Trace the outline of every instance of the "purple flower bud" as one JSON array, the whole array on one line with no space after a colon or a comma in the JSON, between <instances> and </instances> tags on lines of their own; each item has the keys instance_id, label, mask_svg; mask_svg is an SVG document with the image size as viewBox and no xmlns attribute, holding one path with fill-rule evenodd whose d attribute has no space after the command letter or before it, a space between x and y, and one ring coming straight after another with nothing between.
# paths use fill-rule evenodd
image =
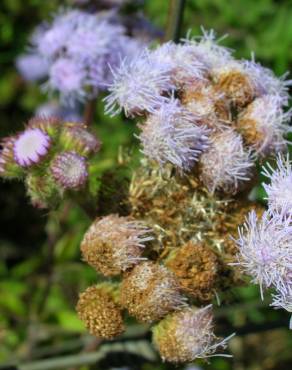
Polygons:
<instances>
[{"instance_id":1,"label":"purple flower bud","mask_svg":"<svg viewBox=\"0 0 292 370\"><path fill-rule=\"evenodd\" d=\"M14 141L14 156L15 160L19 165L23 167L27 167L40 162L47 153L51 143L49 136L41 130L37 128L30 128L26 130L19 134L18 138Z\"/></svg>"},{"instance_id":2,"label":"purple flower bud","mask_svg":"<svg viewBox=\"0 0 292 370\"><path fill-rule=\"evenodd\" d=\"M79 155L75 152L71 151L72 152L64 152L56 156L52 162L50 168L52 174L56 182L62 187L66 189L78 189L84 186L87 180L88 175L87 166L85 158Z\"/></svg>"},{"instance_id":3,"label":"purple flower bud","mask_svg":"<svg viewBox=\"0 0 292 370\"><path fill-rule=\"evenodd\" d=\"M207 136L209 132L205 127L197 125L197 117L180 105L178 100L172 98L169 102L162 105L158 111L149 116L145 124L140 126L142 131L139 137L143 146L143 153L148 157L156 161L161 165L167 163L171 163L178 168L182 170L190 170L198 159L199 155L208 147L208 140Z\"/></svg>"}]
</instances>

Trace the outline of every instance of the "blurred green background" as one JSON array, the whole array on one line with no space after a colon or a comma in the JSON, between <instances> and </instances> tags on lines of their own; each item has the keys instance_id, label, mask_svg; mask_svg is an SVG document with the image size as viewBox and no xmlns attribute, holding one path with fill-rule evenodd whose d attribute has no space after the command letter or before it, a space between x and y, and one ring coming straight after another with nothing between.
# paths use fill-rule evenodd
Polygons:
<instances>
[{"instance_id":1,"label":"blurred green background","mask_svg":"<svg viewBox=\"0 0 292 370\"><path fill-rule=\"evenodd\" d=\"M57 211L50 213L33 209L25 195L23 184L2 181L0 185L0 199L1 203L0 222L1 228L0 245L0 364L30 361L71 355L86 354L92 350L101 351L92 366L69 365L67 369L100 369L121 368L153 370L172 369L170 365L160 364L150 345L147 334L138 332L134 324L129 336L138 336L137 340L100 345L87 334L75 314L74 307L79 292L96 281L96 274L80 260L79 243L90 221L80 208L66 203ZM236 50L235 56L249 58L252 51L257 59L280 75L292 68L292 0L187 0L181 34L183 37L190 28L193 35L200 34L200 25L207 29L213 28L219 35L230 35L223 43ZM233 302L225 308L219 308L217 314L219 328L230 333L235 330L239 334L230 344L234 359L217 358L210 360L210 364L199 363L200 368L224 370L242 370L279 369L288 370L292 368L292 334L288 330L289 314L273 311L265 306L269 302L259 303L257 287L249 287L232 291ZM0 72L0 131L1 137L21 129L26 120L32 115L37 106L47 100L38 85L24 83L16 71L14 62L17 55L25 50L30 32L60 6L69 4L65 1L49 0L1 0L0 5ZM109 171L115 166L120 148L130 148L131 152L138 156L137 143L133 135L135 124L120 117L112 119L103 115L103 103L98 102L94 128L104 144L98 165L101 176L104 171ZM140 7L148 19L163 31L167 23L169 0L146 0Z\"/></svg>"}]
</instances>

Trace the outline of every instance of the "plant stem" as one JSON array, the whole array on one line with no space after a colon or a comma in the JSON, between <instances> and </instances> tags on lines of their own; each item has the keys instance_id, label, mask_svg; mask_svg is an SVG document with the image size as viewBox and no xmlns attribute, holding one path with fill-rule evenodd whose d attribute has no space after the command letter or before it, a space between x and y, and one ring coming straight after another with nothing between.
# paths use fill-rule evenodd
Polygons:
<instances>
[{"instance_id":1,"label":"plant stem","mask_svg":"<svg viewBox=\"0 0 292 370\"><path fill-rule=\"evenodd\" d=\"M94 98L90 100L89 100L85 106L84 115L84 123L88 126L89 126L93 123L95 111L96 109L96 104L97 100L98 99Z\"/></svg>"},{"instance_id":2,"label":"plant stem","mask_svg":"<svg viewBox=\"0 0 292 370\"><path fill-rule=\"evenodd\" d=\"M175 43L179 42L181 30L181 28L183 20L183 15L186 1L184 0L170 0L170 4L168 14L168 18L165 36L165 41L173 40Z\"/></svg>"}]
</instances>

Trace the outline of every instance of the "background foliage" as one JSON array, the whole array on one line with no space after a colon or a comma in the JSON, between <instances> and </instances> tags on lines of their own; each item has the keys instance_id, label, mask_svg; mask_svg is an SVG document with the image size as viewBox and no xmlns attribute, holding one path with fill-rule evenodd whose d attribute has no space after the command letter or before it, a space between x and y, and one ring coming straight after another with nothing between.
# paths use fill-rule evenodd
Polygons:
<instances>
[{"instance_id":1,"label":"background foliage","mask_svg":"<svg viewBox=\"0 0 292 370\"><path fill-rule=\"evenodd\" d=\"M0 215L1 234L0 241L0 363L6 364L69 355L85 354L93 349L101 351L95 361L94 369L128 366L132 369L170 369L170 365L161 365L149 344L148 337L138 332L133 323L133 332L127 334L138 336L142 340L100 345L88 335L76 316L74 308L79 291L96 281L96 276L92 269L80 261L79 242L90 221L80 208L67 202L52 214L32 208L26 198L23 185L15 182L1 182L0 187L1 210ZM183 25L182 36L190 29L193 35L199 34L201 24L206 29L214 28L219 35L230 34L223 43L236 50L236 56L248 58L251 51L255 52L257 59L280 75L292 68L292 0L187 0ZM220 358L212 360L210 365L200 364L201 368L218 369L286 369L292 368L292 334L287 330L288 315L267 309L268 302L258 302L258 290L252 286L231 292L233 304L217 310L219 329L232 331L234 326L239 335L230 345L235 359L229 360ZM14 63L15 57L25 49L28 37L33 28L45 19L61 5L66 5L70 2L34 0L0 0L0 42L1 46L0 61L1 68L0 81L0 132L2 137L23 127L23 123L32 115L36 107L46 99L37 85L24 83L16 71ZM117 163L120 147L128 148L132 156L138 157L137 143L132 134L135 130L134 124L121 117L112 119L103 115L103 102L99 102L96 112L94 129L101 138L103 145L96 171L96 184L100 186L102 177L106 172L109 177ZM167 21L169 0L150 0L144 2L142 8L147 17L158 27L164 29ZM76 365L67 369L89 369Z\"/></svg>"}]
</instances>

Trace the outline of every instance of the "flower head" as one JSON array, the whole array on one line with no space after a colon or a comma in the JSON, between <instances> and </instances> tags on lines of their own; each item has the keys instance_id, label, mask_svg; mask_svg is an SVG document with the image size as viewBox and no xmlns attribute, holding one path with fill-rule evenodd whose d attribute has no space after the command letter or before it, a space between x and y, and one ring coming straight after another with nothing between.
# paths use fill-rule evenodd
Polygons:
<instances>
[{"instance_id":1,"label":"flower head","mask_svg":"<svg viewBox=\"0 0 292 370\"><path fill-rule=\"evenodd\" d=\"M215 353L218 348L225 349L228 341L232 336L220 341L213 332L213 318L210 305L200 309L193 307L189 307L177 312L171 314L157 324L153 329L153 341L163 359L167 361L176 363L189 362L199 358L206 358L217 355ZM226 357L228 355L220 355Z\"/></svg>"},{"instance_id":2,"label":"flower head","mask_svg":"<svg viewBox=\"0 0 292 370\"><path fill-rule=\"evenodd\" d=\"M143 153L148 157L156 161L161 165L167 163L171 163L176 167L182 170L190 170L194 164L198 159L199 155L208 147L208 138L207 136L209 132L205 127L197 125L197 117L182 106L177 99L172 98L170 101L162 105L159 110L149 116L145 124L141 125L142 131L139 137L143 147Z\"/></svg>"},{"instance_id":3,"label":"flower head","mask_svg":"<svg viewBox=\"0 0 292 370\"><path fill-rule=\"evenodd\" d=\"M145 50L130 61L127 59L123 60L118 68L113 71L113 82L109 87L110 94L105 98L106 106L106 112L114 115L120 112L124 109L126 115L137 115L147 112L153 112L168 100L162 93L172 91L174 87L170 75L168 65L164 66L154 62L150 57L149 51Z\"/></svg>"},{"instance_id":4,"label":"flower head","mask_svg":"<svg viewBox=\"0 0 292 370\"><path fill-rule=\"evenodd\" d=\"M71 151L63 152L57 155L53 160L50 166L50 170L56 182L61 186L66 189L78 189L83 187L88 177L87 165L84 157L81 156L75 152Z\"/></svg>"},{"instance_id":5,"label":"flower head","mask_svg":"<svg viewBox=\"0 0 292 370\"><path fill-rule=\"evenodd\" d=\"M44 58L39 55L35 53L31 53L29 54L24 54L19 56L16 61L16 66L18 70L24 79L28 81L36 81L41 79L45 77L48 73L49 66L47 62Z\"/></svg>"},{"instance_id":6,"label":"flower head","mask_svg":"<svg viewBox=\"0 0 292 370\"><path fill-rule=\"evenodd\" d=\"M180 293L179 286L175 278L174 274L165 267L153 262L146 261L139 264L126 276L122 282L120 293L120 299L121 305L127 309L132 316L136 317L139 321L151 323L160 319L173 310L182 308L185 304L185 300Z\"/></svg>"},{"instance_id":7,"label":"flower head","mask_svg":"<svg viewBox=\"0 0 292 370\"><path fill-rule=\"evenodd\" d=\"M200 159L201 171L201 176L202 180L211 193L217 190L222 190L227 193L236 193L244 183L250 179L251 171L254 164L251 152L245 149L243 145L242 137L232 130L227 130L213 134L210 138L211 144L207 151L201 155Z\"/></svg>"},{"instance_id":8,"label":"flower head","mask_svg":"<svg viewBox=\"0 0 292 370\"><path fill-rule=\"evenodd\" d=\"M286 157L279 155L277 159L277 168L273 169L269 163L264 169L263 174L271 180L270 184L262 184L267 194L267 198L270 209L280 212L285 212L292 213L292 168L288 154Z\"/></svg>"},{"instance_id":9,"label":"flower head","mask_svg":"<svg viewBox=\"0 0 292 370\"><path fill-rule=\"evenodd\" d=\"M77 98L82 99L85 97L85 93L84 89L86 82L86 76L85 71L81 63L76 63L73 59L66 58L59 58L51 67L49 71L49 79L47 83L48 89L55 90L60 92L62 100L66 101L71 105Z\"/></svg>"},{"instance_id":10,"label":"flower head","mask_svg":"<svg viewBox=\"0 0 292 370\"><path fill-rule=\"evenodd\" d=\"M239 231L239 238L237 241L239 252L237 256L238 262L235 264L239 265L244 272L251 276L253 282L260 285L261 291L263 297L263 289L273 286L280 290L288 284L292 284L292 251L291 247L292 239L292 230L291 215L286 215L282 213L270 212L266 211L259 221L255 211L251 211L248 216L245 224Z\"/></svg>"},{"instance_id":11,"label":"flower head","mask_svg":"<svg viewBox=\"0 0 292 370\"><path fill-rule=\"evenodd\" d=\"M121 311L112 297L111 293L107 288L107 287L101 284L101 285L88 287L84 292L80 294L76 309L79 317L85 324L90 333L99 338L111 339L121 334L124 330L124 326Z\"/></svg>"},{"instance_id":12,"label":"flower head","mask_svg":"<svg viewBox=\"0 0 292 370\"><path fill-rule=\"evenodd\" d=\"M110 215L94 222L86 233L81 244L81 250L84 260L99 272L106 276L112 276L117 275L134 266L140 261L144 246L144 243L152 239L148 234L150 230L139 222L130 219L126 217L120 217L116 215Z\"/></svg>"},{"instance_id":13,"label":"flower head","mask_svg":"<svg viewBox=\"0 0 292 370\"><path fill-rule=\"evenodd\" d=\"M47 153L50 146L51 141L49 137L46 133L41 130L37 128L29 128L24 131L20 133L14 143L14 156L15 160L19 165L23 167L27 167L40 162Z\"/></svg>"},{"instance_id":14,"label":"flower head","mask_svg":"<svg viewBox=\"0 0 292 370\"><path fill-rule=\"evenodd\" d=\"M271 152L281 151L286 148L287 143L284 136L289 130L289 126L287 124L291 117L292 111L284 112L279 104L278 96L272 95L266 95L256 99L250 104L247 107L239 116L237 123L237 127L242 134L247 144L251 145L256 150L258 154L263 155L269 154Z\"/></svg>"}]
</instances>

